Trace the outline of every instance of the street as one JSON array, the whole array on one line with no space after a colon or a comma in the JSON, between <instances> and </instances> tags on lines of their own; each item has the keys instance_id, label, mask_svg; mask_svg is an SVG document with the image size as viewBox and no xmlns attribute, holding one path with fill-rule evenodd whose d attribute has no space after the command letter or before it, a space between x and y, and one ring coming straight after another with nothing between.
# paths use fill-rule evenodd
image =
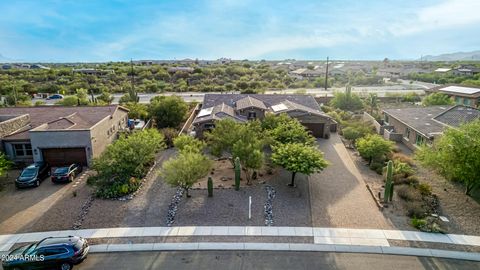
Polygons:
<instances>
[{"instance_id":1,"label":"street","mask_svg":"<svg viewBox=\"0 0 480 270\"><path fill-rule=\"evenodd\" d=\"M392 269L479 269L480 263L476 262L430 258L404 256L346 253L304 252L253 251L183 251L179 252L141 252L119 253L104 253L90 254L86 260L74 269L85 270L113 269L117 270L154 269L230 269L305 269L352 269L359 270Z\"/></svg>"}]
</instances>

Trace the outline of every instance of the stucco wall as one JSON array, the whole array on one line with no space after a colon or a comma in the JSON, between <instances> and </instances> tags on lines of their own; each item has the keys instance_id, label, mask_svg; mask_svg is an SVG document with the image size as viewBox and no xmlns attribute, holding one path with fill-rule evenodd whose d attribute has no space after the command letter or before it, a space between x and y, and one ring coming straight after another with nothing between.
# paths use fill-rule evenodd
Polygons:
<instances>
[{"instance_id":1,"label":"stucco wall","mask_svg":"<svg viewBox=\"0 0 480 270\"><path fill-rule=\"evenodd\" d=\"M93 158L97 157L104 151L106 147L114 141L117 137L119 130L126 129L128 124L128 114L125 110L117 109L111 118L109 116L101 121L91 129L92 147L92 156Z\"/></svg>"},{"instance_id":2,"label":"stucco wall","mask_svg":"<svg viewBox=\"0 0 480 270\"><path fill-rule=\"evenodd\" d=\"M48 148L72 148L81 147L86 148L87 158L87 162L90 162L92 155L92 146L90 138L90 130L70 130L66 131L30 131L30 139L32 147L33 153L33 157L34 161L42 161L41 149Z\"/></svg>"}]
</instances>

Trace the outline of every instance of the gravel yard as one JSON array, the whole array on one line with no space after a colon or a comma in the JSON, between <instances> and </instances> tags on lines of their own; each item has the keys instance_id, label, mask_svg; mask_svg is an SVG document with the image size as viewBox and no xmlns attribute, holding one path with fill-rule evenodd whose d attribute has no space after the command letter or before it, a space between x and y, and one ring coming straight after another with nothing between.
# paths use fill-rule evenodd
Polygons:
<instances>
[{"instance_id":1,"label":"gravel yard","mask_svg":"<svg viewBox=\"0 0 480 270\"><path fill-rule=\"evenodd\" d=\"M480 225L478 221L480 214L480 204L473 199L465 195L463 186L457 183L448 181L436 173L417 164L417 175L421 182L431 185L433 193L437 195L440 203L440 213L448 218L449 222L443 224L448 233L476 235L480 235ZM405 211L403 207L403 201L395 195L391 206L383 210L384 215L393 225L396 229L405 230L416 230L410 224L410 219L405 215ZM365 181L371 186L375 194L380 191L383 184L383 177L370 170L363 159L353 150L349 150L348 152L356 164ZM401 144L396 144L402 153L412 156L413 152Z\"/></svg>"},{"instance_id":2,"label":"gravel yard","mask_svg":"<svg viewBox=\"0 0 480 270\"><path fill-rule=\"evenodd\" d=\"M174 225L176 226L193 225L230 226L253 225L262 226L265 224L264 215L264 207L267 197L267 193L265 189L266 184L270 185L276 189L276 196L273 203L274 226L311 226L310 206L309 201L308 183L306 177L302 175L297 175L297 188L292 188L287 186L290 180L290 173L279 169L277 177L273 177L265 184L259 184L242 188L238 191L231 189L214 189L213 197L207 197L207 190L191 190L192 198L183 198L180 204ZM248 221L248 206L249 196L252 196L252 218Z\"/></svg>"}]
</instances>

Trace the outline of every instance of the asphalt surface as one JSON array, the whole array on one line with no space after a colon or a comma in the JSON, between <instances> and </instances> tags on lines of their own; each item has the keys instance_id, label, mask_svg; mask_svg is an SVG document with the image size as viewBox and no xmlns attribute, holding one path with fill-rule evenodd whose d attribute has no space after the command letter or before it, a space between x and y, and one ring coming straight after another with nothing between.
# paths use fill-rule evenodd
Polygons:
<instances>
[{"instance_id":1,"label":"asphalt surface","mask_svg":"<svg viewBox=\"0 0 480 270\"><path fill-rule=\"evenodd\" d=\"M177 252L141 252L119 253L106 253L90 254L86 260L74 268L79 270L108 269L116 270L157 269L173 269L177 270L190 269L273 269L319 269L326 270L330 269L361 270L388 269L400 269L404 270L413 269L480 269L480 263L476 262L444 259L404 256L349 253L305 252L252 251L179 251Z\"/></svg>"}]
</instances>

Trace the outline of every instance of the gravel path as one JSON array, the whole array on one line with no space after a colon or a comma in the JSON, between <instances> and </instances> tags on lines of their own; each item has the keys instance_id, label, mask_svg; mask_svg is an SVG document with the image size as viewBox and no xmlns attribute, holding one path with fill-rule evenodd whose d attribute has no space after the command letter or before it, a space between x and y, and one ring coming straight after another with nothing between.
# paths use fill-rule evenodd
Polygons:
<instances>
[{"instance_id":1,"label":"gravel path","mask_svg":"<svg viewBox=\"0 0 480 270\"><path fill-rule=\"evenodd\" d=\"M264 204L266 200L265 184L259 184L259 185L243 188L238 191L231 189L214 189L213 197L207 197L207 190L191 190L192 198L184 198L180 204L176 219L175 226L191 225L230 226L238 226L249 225L262 226L265 224L264 213ZM274 226L311 226L308 186L307 178L302 175L297 175L297 188L292 188L287 186L290 179L290 173L283 170L279 170L279 176L274 178L266 183L276 188L276 196L273 203ZM252 219L248 221L248 199L250 195L252 198Z\"/></svg>"},{"instance_id":2,"label":"gravel path","mask_svg":"<svg viewBox=\"0 0 480 270\"><path fill-rule=\"evenodd\" d=\"M366 187L365 183L357 168L350 157L338 134L332 134L329 140L318 139L319 148L324 152L326 159L331 163L324 171L310 176L310 194L311 198L313 226L325 227L370 228L387 229L391 227L378 208Z\"/></svg>"}]
</instances>

